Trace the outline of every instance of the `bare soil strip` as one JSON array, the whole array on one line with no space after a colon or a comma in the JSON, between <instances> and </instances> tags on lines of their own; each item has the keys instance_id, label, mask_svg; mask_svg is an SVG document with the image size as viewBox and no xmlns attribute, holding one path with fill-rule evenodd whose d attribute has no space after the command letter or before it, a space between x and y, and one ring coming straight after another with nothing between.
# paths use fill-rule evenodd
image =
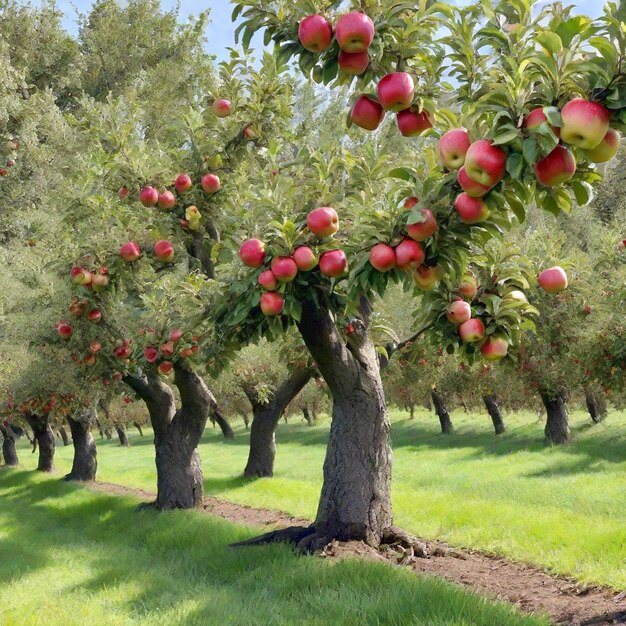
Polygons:
<instances>
[{"instance_id":1,"label":"bare soil strip","mask_svg":"<svg viewBox=\"0 0 626 626\"><path fill-rule=\"evenodd\" d=\"M322 554L322 558L339 558L354 557L387 562L397 566L408 567L417 573L442 577L451 582L459 584L484 596L513 603L528 614L547 614L557 624L565 626L605 626L626 623L626 591L619 593L606 588L583 586L572 579L549 574L533 566L478 552L458 549L441 542L420 539L419 550L406 549L401 546L385 546L380 552L360 542L332 542ZM223 518L234 523L263 528L269 530L297 525L308 525L310 521L280 512L244 506L205 496L203 503L205 513ZM133 496L145 501L155 500L155 494L110 483L88 483L90 489L108 494Z\"/></svg>"}]
</instances>

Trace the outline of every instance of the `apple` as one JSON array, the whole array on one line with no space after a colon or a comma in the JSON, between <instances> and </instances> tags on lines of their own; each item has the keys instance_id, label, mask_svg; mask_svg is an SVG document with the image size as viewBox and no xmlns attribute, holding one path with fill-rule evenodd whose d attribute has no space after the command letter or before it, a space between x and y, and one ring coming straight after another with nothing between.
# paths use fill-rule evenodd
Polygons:
<instances>
[{"instance_id":1,"label":"apple","mask_svg":"<svg viewBox=\"0 0 626 626\"><path fill-rule=\"evenodd\" d=\"M387 272L396 266L396 258L394 249L388 245L383 243L379 243L372 247L369 253L369 263L377 270L381 272Z\"/></svg>"},{"instance_id":2,"label":"apple","mask_svg":"<svg viewBox=\"0 0 626 626\"><path fill-rule=\"evenodd\" d=\"M508 343L503 337L491 335L485 341L480 348L480 351L485 361L498 361L507 355L508 349Z\"/></svg>"},{"instance_id":3,"label":"apple","mask_svg":"<svg viewBox=\"0 0 626 626\"><path fill-rule=\"evenodd\" d=\"M60 336L65 339L69 339L72 335L73 331L71 325L65 321L60 321L56 326L57 331Z\"/></svg>"},{"instance_id":4,"label":"apple","mask_svg":"<svg viewBox=\"0 0 626 626\"><path fill-rule=\"evenodd\" d=\"M298 29L298 38L302 46L307 50L314 53L319 53L325 50L331 43L333 36L332 26L323 16L314 14L306 17L300 21Z\"/></svg>"},{"instance_id":5,"label":"apple","mask_svg":"<svg viewBox=\"0 0 626 626\"><path fill-rule=\"evenodd\" d=\"M530 113L526 116L524 123L524 127L530 129L534 129L539 127L545 123L549 121L545 113L545 107L541 107L535 109ZM549 125L554 134L558 137L560 136L561 129L553 125ZM555 108L554 106L549 108Z\"/></svg>"},{"instance_id":6,"label":"apple","mask_svg":"<svg viewBox=\"0 0 626 626\"><path fill-rule=\"evenodd\" d=\"M271 270L279 282L290 282L296 277L298 270L296 263L292 257L280 256L272 259L271 264Z\"/></svg>"},{"instance_id":7,"label":"apple","mask_svg":"<svg viewBox=\"0 0 626 626\"><path fill-rule=\"evenodd\" d=\"M591 314L592 310L590 306L588 305L586 305L583 310L585 311L583 312L587 315Z\"/></svg>"},{"instance_id":8,"label":"apple","mask_svg":"<svg viewBox=\"0 0 626 626\"><path fill-rule=\"evenodd\" d=\"M429 267L421 264L416 270L414 274L414 279L419 288L425 291L430 291L434 289L441 280L441 269L437 266Z\"/></svg>"},{"instance_id":9,"label":"apple","mask_svg":"<svg viewBox=\"0 0 626 626\"><path fill-rule=\"evenodd\" d=\"M379 82L377 88L378 99L384 110L398 112L407 109L411 106L414 95L414 82L411 76L405 72L396 72L384 76Z\"/></svg>"},{"instance_id":10,"label":"apple","mask_svg":"<svg viewBox=\"0 0 626 626\"><path fill-rule=\"evenodd\" d=\"M428 129L432 128L432 124L430 121L428 112L424 111L417 113L409 109L398 112L397 117L397 124L402 136L409 137L419 136Z\"/></svg>"},{"instance_id":11,"label":"apple","mask_svg":"<svg viewBox=\"0 0 626 626\"><path fill-rule=\"evenodd\" d=\"M356 101L353 106L350 113L350 118L353 123L361 128L372 131L377 129L384 118L384 111L382 107L379 103L365 95L361 95Z\"/></svg>"},{"instance_id":12,"label":"apple","mask_svg":"<svg viewBox=\"0 0 626 626\"><path fill-rule=\"evenodd\" d=\"M265 290L269 291L273 291L278 287L278 282L274 274L271 270L266 270L261 272L258 278L258 284L262 286Z\"/></svg>"},{"instance_id":13,"label":"apple","mask_svg":"<svg viewBox=\"0 0 626 626\"><path fill-rule=\"evenodd\" d=\"M538 281L541 288L548 293L552 294L559 293L568 287L568 280L566 272L559 266L555 266L541 272L538 277Z\"/></svg>"},{"instance_id":14,"label":"apple","mask_svg":"<svg viewBox=\"0 0 626 626\"><path fill-rule=\"evenodd\" d=\"M221 187L221 183L219 178L216 174L209 173L202 177L201 182L202 189L207 193L214 193L218 191Z\"/></svg>"},{"instance_id":15,"label":"apple","mask_svg":"<svg viewBox=\"0 0 626 626\"><path fill-rule=\"evenodd\" d=\"M8 170L1 168L0 169L0 176L5 177L7 177L9 174Z\"/></svg>"},{"instance_id":16,"label":"apple","mask_svg":"<svg viewBox=\"0 0 626 626\"><path fill-rule=\"evenodd\" d=\"M504 176L506 172L506 166L507 156L506 152L497 146L493 146L490 140L479 140L471 144L466 154L464 164L468 177L476 182L486 186L492 187L498 183Z\"/></svg>"},{"instance_id":17,"label":"apple","mask_svg":"<svg viewBox=\"0 0 626 626\"><path fill-rule=\"evenodd\" d=\"M101 321L102 317L102 313L99 309L95 308L90 310L87 314L87 320L95 323L99 323Z\"/></svg>"},{"instance_id":18,"label":"apple","mask_svg":"<svg viewBox=\"0 0 626 626\"><path fill-rule=\"evenodd\" d=\"M422 264L425 259L425 253L422 247L418 242L408 238L405 238L401 243L396 246L395 251L396 264L399 269L404 270L415 270L418 266Z\"/></svg>"},{"instance_id":19,"label":"apple","mask_svg":"<svg viewBox=\"0 0 626 626\"><path fill-rule=\"evenodd\" d=\"M83 364L89 367L91 367L95 365L97 360L95 355L93 354L88 354L83 360Z\"/></svg>"},{"instance_id":20,"label":"apple","mask_svg":"<svg viewBox=\"0 0 626 626\"><path fill-rule=\"evenodd\" d=\"M468 224L475 224L485 221L489 216L490 212L485 202L480 198L474 198L465 193L461 193L456 199L454 203L454 207L463 223Z\"/></svg>"},{"instance_id":21,"label":"apple","mask_svg":"<svg viewBox=\"0 0 626 626\"><path fill-rule=\"evenodd\" d=\"M462 295L463 297L471 302L475 297L478 291L478 287L474 275L468 272L464 275L458 290Z\"/></svg>"},{"instance_id":22,"label":"apple","mask_svg":"<svg viewBox=\"0 0 626 626\"><path fill-rule=\"evenodd\" d=\"M351 12L338 19L335 28L335 33L339 47L344 51L350 53L357 53L366 51L370 46L373 40L375 32L374 23L368 15L360 12Z\"/></svg>"},{"instance_id":23,"label":"apple","mask_svg":"<svg viewBox=\"0 0 626 626\"><path fill-rule=\"evenodd\" d=\"M15 164L15 160L11 159L8 159L6 163L6 166L9 167L13 167Z\"/></svg>"},{"instance_id":24,"label":"apple","mask_svg":"<svg viewBox=\"0 0 626 626\"><path fill-rule=\"evenodd\" d=\"M78 285L85 284L85 281L89 283L88 272L81 267L75 266L70 269L70 278L72 283Z\"/></svg>"},{"instance_id":25,"label":"apple","mask_svg":"<svg viewBox=\"0 0 626 626\"><path fill-rule=\"evenodd\" d=\"M342 276L347 270L347 258L344 251L340 249L335 249L322 254L319 262L320 272L325 276L334 278Z\"/></svg>"},{"instance_id":26,"label":"apple","mask_svg":"<svg viewBox=\"0 0 626 626\"><path fill-rule=\"evenodd\" d=\"M169 336L169 341L175 343L179 341L183 336L183 332L179 329L174 329L170 331Z\"/></svg>"},{"instance_id":27,"label":"apple","mask_svg":"<svg viewBox=\"0 0 626 626\"><path fill-rule=\"evenodd\" d=\"M156 348L152 347L146 347L144 350L144 356L146 360L150 363L155 363L158 358L158 352Z\"/></svg>"},{"instance_id":28,"label":"apple","mask_svg":"<svg viewBox=\"0 0 626 626\"><path fill-rule=\"evenodd\" d=\"M330 237L338 231L339 227L339 220L337 212L332 207L320 207L309 212L307 216L307 226L312 233L321 238Z\"/></svg>"},{"instance_id":29,"label":"apple","mask_svg":"<svg viewBox=\"0 0 626 626\"><path fill-rule=\"evenodd\" d=\"M267 316L277 316L281 314L284 308L285 301L282 295L274 291L267 291L261 295L260 302L260 307L263 314Z\"/></svg>"},{"instance_id":30,"label":"apple","mask_svg":"<svg viewBox=\"0 0 626 626\"><path fill-rule=\"evenodd\" d=\"M450 304L447 310L446 316L448 320L455 325L459 325L467 321L471 318L471 307L465 300L456 300Z\"/></svg>"},{"instance_id":31,"label":"apple","mask_svg":"<svg viewBox=\"0 0 626 626\"><path fill-rule=\"evenodd\" d=\"M113 380L118 382L122 380L123 378L123 377L122 373L118 372L114 372L111 377L112 379Z\"/></svg>"},{"instance_id":32,"label":"apple","mask_svg":"<svg viewBox=\"0 0 626 626\"><path fill-rule=\"evenodd\" d=\"M172 341L169 341L162 344L159 349L160 353L165 357L173 356L174 352L174 345Z\"/></svg>"},{"instance_id":33,"label":"apple","mask_svg":"<svg viewBox=\"0 0 626 626\"><path fill-rule=\"evenodd\" d=\"M96 291L100 291L109 285L109 280L108 276L100 274L96 274L92 276L91 284L95 292Z\"/></svg>"},{"instance_id":34,"label":"apple","mask_svg":"<svg viewBox=\"0 0 626 626\"><path fill-rule=\"evenodd\" d=\"M568 102L561 111L562 122L561 133L561 138L563 142L576 146L584 150L592 150L600 144L609 130L610 114L609 110L597 103L578 98Z\"/></svg>"},{"instance_id":35,"label":"apple","mask_svg":"<svg viewBox=\"0 0 626 626\"><path fill-rule=\"evenodd\" d=\"M118 195L119 199L124 201L127 200L130 194L130 190L126 186L122 186L118 191Z\"/></svg>"},{"instance_id":36,"label":"apple","mask_svg":"<svg viewBox=\"0 0 626 626\"><path fill-rule=\"evenodd\" d=\"M179 350L179 356L182 358L190 358L194 353L192 349L190 348L183 348Z\"/></svg>"},{"instance_id":37,"label":"apple","mask_svg":"<svg viewBox=\"0 0 626 626\"><path fill-rule=\"evenodd\" d=\"M504 300L511 300L516 301L522 303L527 303L528 301L526 295L520 290L513 290L504 296Z\"/></svg>"},{"instance_id":38,"label":"apple","mask_svg":"<svg viewBox=\"0 0 626 626\"><path fill-rule=\"evenodd\" d=\"M243 129L243 135L246 140L251 141L257 138L257 135L254 129L249 125Z\"/></svg>"},{"instance_id":39,"label":"apple","mask_svg":"<svg viewBox=\"0 0 626 626\"><path fill-rule=\"evenodd\" d=\"M158 200L157 205L159 209L168 210L173 208L176 204L176 198L172 192L167 190L160 194Z\"/></svg>"},{"instance_id":40,"label":"apple","mask_svg":"<svg viewBox=\"0 0 626 626\"><path fill-rule=\"evenodd\" d=\"M572 178L576 171L576 162L571 152L562 145L558 145L552 152L534 165L534 172L539 183L546 187L554 187L558 186Z\"/></svg>"},{"instance_id":41,"label":"apple","mask_svg":"<svg viewBox=\"0 0 626 626\"><path fill-rule=\"evenodd\" d=\"M250 267L257 268L263 264L265 260L265 244L261 241L257 239L249 239L244 241L240 248L239 253L240 258L244 264Z\"/></svg>"},{"instance_id":42,"label":"apple","mask_svg":"<svg viewBox=\"0 0 626 626\"><path fill-rule=\"evenodd\" d=\"M154 248L154 253L157 259L165 262L169 262L173 260L175 252L173 246L169 241L165 240L160 240L155 243Z\"/></svg>"},{"instance_id":43,"label":"apple","mask_svg":"<svg viewBox=\"0 0 626 626\"><path fill-rule=\"evenodd\" d=\"M403 207L408 209L412 208L418 204L419 200L417 197L410 197L405 200Z\"/></svg>"},{"instance_id":44,"label":"apple","mask_svg":"<svg viewBox=\"0 0 626 626\"><path fill-rule=\"evenodd\" d=\"M231 114L232 106L230 101L226 99L220 98L215 100L212 104L212 111L217 117L222 118L227 117Z\"/></svg>"},{"instance_id":45,"label":"apple","mask_svg":"<svg viewBox=\"0 0 626 626\"><path fill-rule=\"evenodd\" d=\"M458 328L459 335L462 341L466 343L473 343L479 341L484 337L485 329L483 322L477 318L470 318L470 319L462 323Z\"/></svg>"},{"instance_id":46,"label":"apple","mask_svg":"<svg viewBox=\"0 0 626 626\"><path fill-rule=\"evenodd\" d=\"M137 243L131 241L126 243L120 248L119 253L123 260L127 262L134 262L141 256L141 252L140 248Z\"/></svg>"},{"instance_id":47,"label":"apple","mask_svg":"<svg viewBox=\"0 0 626 626\"><path fill-rule=\"evenodd\" d=\"M96 354L101 350L102 346L100 342L98 341L92 341L89 346L89 350L94 354Z\"/></svg>"},{"instance_id":48,"label":"apple","mask_svg":"<svg viewBox=\"0 0 626 626\"><path fill-rule=\"evenodd\" d=\"M458 169L464 165L467 152L471 144L468 131L463 128L459 128L448 131L440 138L438 146L441 163L449 170L454 170Z\"/></svg>"},{"instance_id":49,"label":"apple","mask_svg":"<svg viewBox=\"0 0 626 626\"><path fill-rule=\"evenodd\" d=\"M483 197L491 188L475 181L469 178L465 169L465 167L461 167L458 174L457 179L458 183L467 195L473 198Z\"/></svg>"},{"instance_id":50,"label":"apple","mask_svg":"<svg viewBox=\"0 0 626 626\"><path fill-rule=\"evenodd\" d=\"M429 238L437 231L438 227L436 219L431 210L423 207L420 211L421 221L410 224L407 225L407 234L413 239L418 242L422 242Z\"/></svg>"},{"instance_id":51,"label":"apple","mask_svg":"<svg viewBox=\"0 0 626 626\"><path fill-rule=\"evenodd\" d=\"M589 162L596 163L604 163L609 161L615 157L620 145L620 134L610 127L605 136L598 146L590 150L583 151L584 156Z\"/></svg>"},{"instance_id":52,"label":"apple","mask_svg":"<svg viewBox=\"0 0 626 626\"><path fill-rule=\"evenodd\" d=\"M166 375L170 373L173 369L173 364L169 361L163 361L163 362L159 364L158 369L159 373Z\"/></svg>"},{"instance_id":53,"label":"apple","mask_svg":"<svg viewBox=\"0 0 626 626\"><path fill-rule=\"evenodd\" d=\"M180 173L176 178L174 182L174 186L177 192L180 194L187 192L192 186L192 180L190 176L185 173Z\"/></svg>"},{"instance_id":54,"label":"apple","mask_svg":"<svg viewBox=\"0 0 626 626\"><path fill-rule=\"evenodd\" d=\"M318 265L318 259L312 249L306 246L301 246L296 248L293 254L293 258L297 266L299 271L309 271Z\"/></svg>"},{"instance_id":55,"label":"apple","mask_svg":"<svg viewBox=\"0 0 626 626\"><path fill-rule=\"evenodd\" d=\"M618 246L618 251L620 251L626 249L626 239L619 242L617 248Z\"/></svg>"},{"instance_id":56,"label":"apple","mask_svg":"<svg viewBox=\"0 0 626 626\"><path fill-rule=\"evenodd\" d=\"M158 191L154 187L150 186L146 186L141 190L139 198L141 203L146 207L150 207L156 205L158 201L159 197Z\"/></svg>"},{"instance_id":57,"label":"apple","mask_svg":"<svg viewBox=\"0 0 626 626\"><path fill-rule=\"evenodd\" d=\"M69 311L73 317L82 317L84 313L84 306L80 303L76 301L73 301L69 306Z\"/></svg>"},{"instance_id":58,"label":"apple","mask_svg":"<svg viewBox=\"0 0 626 626\"><path fill-rule=\"evenodd\" d=\"M355 53L346 52L342 50L339 55L338 62L340 70L346 74L356 76L363 74L367 69L369 65L369 55L367 51Z\"/></svg>"}]
</instances>

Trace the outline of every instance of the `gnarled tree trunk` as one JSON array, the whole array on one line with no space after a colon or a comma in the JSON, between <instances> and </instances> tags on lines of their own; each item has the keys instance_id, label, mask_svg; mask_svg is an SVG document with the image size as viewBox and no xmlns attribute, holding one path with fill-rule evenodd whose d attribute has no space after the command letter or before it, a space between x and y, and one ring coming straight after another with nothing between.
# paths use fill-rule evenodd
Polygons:
<instances>
[{"instance_id":1,"label":"gnarled tree trunk","mask_svg":"<svg viewBox=\"0 0 626 626\"><path fill-rule=\"evenodd\" d=\"M553 444L562 444L567 443L570 439L570 433L567 406L567 392L564 390L555 391L541 390L540 395L546 410L547 418L545 429L545 436L548 441Z\"/></svg>"},{"instance_id":2,"label":"gnarled tree trunk","mask_svg":"<svg viewBox=\"0 0 626 626\"><path fill-rule=\"evenodd\" d=\"M496 396L492 394L487 394L483 396L483 401L488 412L492 420L496 435L504 433L506 429Z\"/></svg>"},{"instance_id":3,"label":"gnarled tree trunk","mask_svg":"<svg viewBox=\"0 0 626 626\"><path fill-rule=\"evenodd\" d=\"M68 416L67 421L71 430L74 449L74 454L72 468L69 474L65 475L65 480L72 481L93 481L96 479L97 465L97 453L95 441L91 432L91 426L95 421L95 410L91 407L76 413L73 417Z\"/></svg>"},{"instance_id":4,"label":"gnarled tree trunk","mask_svg":"<svg viewBox=\"0 0 626 626\"><path fill-rule=\"evenodd\" d=\"M451 419L441 395L434 387L431 391L431 396L436 413L440 420L441 430L443 434L452 434L454 431L453 425Z\"/></svg>"},{"instance_id":5,"label":"gnarled tree trunk","mask_svg":"<svg viewBox=\"0 0 626 626\"><path fill-rule=\"evenodd\" d=\"M312 427L314 425L315 421L315 417L306 405L302 409L303 419L307 422L308 426Z\"/></svg>"},{"instance_id":6,"label":"gnarled tree trunk","mask_svg":"<svg viewBox=\"0 0 626 626\"><path fill-rule=\"evenodd\" d=\"M211 420L218 424L221 430L223 435L226 440L230 440L234 439L234 432L227 419L215 405L211 412Z\"/></svg>"},{"instance_id":7,"label":"gnarled tree trunk","mask_svg":"<svg viewBox=\"0 0 626 626\"><path fill-rule=\"evenodd\" d=\"M129 447L129 442L127 434L124 425L113 424L119 439L120 446L125 447Z\"/></svg>"},{"instance_id":8,"label":"gnarled tree trunk","mask_svg":"<svg viewBox=\"0 0 626 626\"><path fill-rule=\"evenodd\" d=\"M266 404L256 402L256 396L252 390L246 391L252 406L253 414L253 419L251 427L249 456L244 472L245 477L272 477L275 457L275 431L281 416L291 401L298 395L314 374L314 369L305 367L294 369L283 382Z\"/></svg>"},{"instance_id":9,"label":"gnarled tree trunk","mask_svg":"<svg viewBox=\"0 0 626 626\"><path fill-rule=\"evenodd\" d=\"M2 451L5 465L10 466L18 466L19 463L15 443L15 436L10 426L6 425L0 424L0 432L3 438Z\"/></svg>"},{"instance_id":10,"label":"gnarled tree trunk","mask_svg":"<svg viewBox=\"0 0 626 626\"><path fill-rule=\"evenodd\" d=\"M599 423L606 419L607 411L606 403L603 398L599 400L598 397L591 388L587 387L584 389L585 395L586 406L591 418L594 423Z\"/></svg>"},{"instance_id":11,"label":"gnarled tree trunk","mask_svg":"<svg viewBox=\"0 0 626 626\"><path fill-rule=\"evenodd\" d=\"M58 430L60 436L64 445L65 446L69 446L70 442L66 429L62 426L60 426Z\"/></svg>"},{"instance_id":12,"label":"gnarled tree trunk","mask_svg":"<svg viewBox=\"0 0 626 626\"><path fill-rule=\"evenodd\" d=\"M53 472L54 470L55 437L52 429L50 425L48 415L37 415L27 412L24 416L33 431L34 439L38 445L39 450L39 454L37 470L44 472Z\"/></svg>"},{"instance_id":13,"label":"gnarled tree trunk","mask_svg":"<svg viewBox=\"0 0 626 626\"><path fill-rule=\"evenodd\" d=\"M143 437L144 435L141 425L137 422L133 422L134 427L138 430L140 437Z\"/></svg>"}]
</instances>

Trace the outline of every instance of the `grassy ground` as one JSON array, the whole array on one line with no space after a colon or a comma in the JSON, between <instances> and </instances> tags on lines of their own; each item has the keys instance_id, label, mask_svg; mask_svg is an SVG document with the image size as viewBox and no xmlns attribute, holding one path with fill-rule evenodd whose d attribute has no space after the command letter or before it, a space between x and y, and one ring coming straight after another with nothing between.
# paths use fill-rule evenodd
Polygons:
<instances>
[{"instance_id":1,"label":"grassy ground","mask_svg":"<svg viewBox=\"0 0 626 626\"><path fill-rule=\"evenodd\" d=\"M50 626L183 625L222 626L316 625L477 626L547 626L547 621L519 616L509 605L491 603L437 579L416 576L407 571L382 564L348 561L334 563L312 558L297 557L284 545L253 549L229 550L225 544L251 536L255 532L194 512L157 513L135 511L136 500L97 494L30 471L2 469L0 475L0 623L4 626ZM103 460L116 451L109 447L102 454Z\"/></svg>"},{"instance_id":2,"label":"grassy ground","mask_svg":"<svg viewBox=\"0 0 626 626\"><path fill-rule=\"evenodd\" d=\"M435 416L424 412L411 422L404 414L393 413L394 473L394 505L397 524L423 536L444 538L453 544L495 552L516 560L532 562L553 571L574 576L581 581L599 583L622 589L626 586L626 414L611 413L605 423L589 429L586 413L573 413L572 422L575 440L571 445L551 448L543 444L542 424L531 413L507 416L508 430L504 436L494 437L486 415L453 414L457 435L440 436ZM224 444L217 430L207 429L201 448L207 493L232 501L313 518L317 502L328 422L310 428L302 422L279 425L275 478L250 481L239 478L247 457L247 435L241 426L237 428L235 443ZM99 479L152 490L156 489L151 436L133 436L131 449L121 449L113 442L103 442L99 448ZM67 471L72 450L59 448L58 466ZM24 451L20 454L26 466L32 466L34 460Z\"/></svg>"}]
</instances>

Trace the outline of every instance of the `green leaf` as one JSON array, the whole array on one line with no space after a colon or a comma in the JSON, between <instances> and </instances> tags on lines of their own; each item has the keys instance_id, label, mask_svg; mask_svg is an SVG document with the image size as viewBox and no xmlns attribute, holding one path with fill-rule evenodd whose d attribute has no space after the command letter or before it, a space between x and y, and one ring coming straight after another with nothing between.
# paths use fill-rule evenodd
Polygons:
<instances>
[{"instance_id":1,"label":"green leaf","mask_svg":"<svg viewBox=\"0 0 626 626\"><path fill-rule=\"evenodd\" d=\"M560 38L564 47L568 48L575 36L581 34L583 30L587 27L590 21L589 18L582 16L575 16L561 23L557 28L556 32Z\"/></svg>"},{"instance_id":2,"label":"green leaf","mask_svg":"<svg viewBox=\"0 0 626 626\"><path fill-rule=\"evenodd\" d=\"M574 193L577 202L579 206L585 206L591 201L592 197L592 191L591 186L587 183L577 181L573 181L570 185Z\"/></svg>"},{"instance_id":3,"label":"green leaf","mask_svg":"<svg viewBox=\"0 0 626 626\"><path fill-rule=\"evenodd\" d=\"M547 50L550 54L556 54L560 52L563 48L563 44L561 39L558 34L551 32L547 31L543 31L536 36L536 41Z\"/></svg>"},{"instance_id":4,"label":"green leaf","mask_svg":"<svg viewBox=\"0 0 626 626\"><path fill-rule=\"evenodd\" d=\"M525 161L531 164L535 163L538 159L539 154L538 141L534 138L529 138L524 140L522 145L523 155Z\"/></svg>"},{"instance_id":5,"label":"green leaf","mask_svg":"<svg viewBox=\"0 0 626 626\"><path fill-rule=\"evenodd\" d=\"M520 137L520 132L517 128L512 130L506 130L497 134L493 140L493 145L501 145L510 143L514 141Z\"/></svg>"},{"instance_id":6,"label":"green leaf","mask_svg":"<svg viewBox=\"0 0 626 626\"><path fill-rule=\"evenodd\" d=\"M409 181L412 179L413 175L412 171L405 167L399 167L401 168L396 168L390 171L388 174L389 177Z\"/></svg>"},{"instance_id":7,"label":"green leaf","mask_svg":"<svg viewBox=\"0 0 626 626\"><path fill-rule=\"evenodd\" d=\"M524 158L521 154L513 152L507 157L506 169L513 179L520 179L523 175L525 163Z\"/></svg>"}]
</instances>

